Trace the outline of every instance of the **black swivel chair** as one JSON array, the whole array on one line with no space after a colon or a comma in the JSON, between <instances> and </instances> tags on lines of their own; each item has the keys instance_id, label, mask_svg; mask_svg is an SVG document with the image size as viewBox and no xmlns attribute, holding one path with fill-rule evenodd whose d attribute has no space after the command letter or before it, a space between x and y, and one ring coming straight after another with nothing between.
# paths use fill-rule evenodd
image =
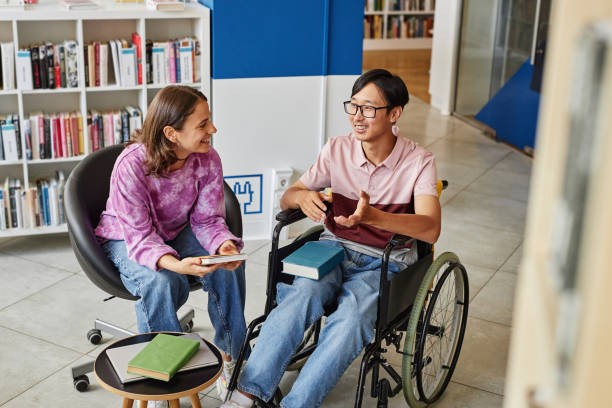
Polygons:
<instances>
[{"instance_id":1,"label":"black swivel chair","mask_svg":"<svg viewBox=\"0 0 612 408\"><path fill-rule=\"evenodd\" d=\"M90 280L101 289L111 295L107 300L116 297L131 300L139 299L125 289L117 270L104 254L94 234L94 230L99 221L101 213L105 209L110 187L110 178L115 161L123 149L124 145L114 145L92 153L82 160L72 171L67 181L64 194L65 208L70 241L78 262ZM231 232L238 237L242 237L242 223L239 203L230 187L224 182L226 222ZM101 331L104 331L118 338L129 336L135 333L106 322L96 319L94 323L94 328L87 333L88 340L93 344L99 344L102 338ZM93 361L72 368L74 386L79 392L87 389L89 382L86 374L93 371ZM192 330L194 313L192 308L178 318L185 331ZM201 285L194 279L191 283L191 290L197 290Z\"/></svg>"}]
</instances>

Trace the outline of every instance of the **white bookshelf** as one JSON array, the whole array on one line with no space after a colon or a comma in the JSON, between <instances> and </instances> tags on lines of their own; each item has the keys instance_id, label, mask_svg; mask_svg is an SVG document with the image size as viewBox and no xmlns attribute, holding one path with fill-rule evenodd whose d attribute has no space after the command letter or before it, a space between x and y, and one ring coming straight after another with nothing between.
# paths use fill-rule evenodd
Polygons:
<instances>
[{"instance_id":1,"label":"white bookshelf","mask_svg":"<svg viewBox=\"0 0 612 408\"><path fill-rule=\"evenodd\" d=\"M59 43L65 40L75 40L78 45L78 88L37 89L33 90L0 90L0 114L18 113L21 120L37 110L46 113L79 111L86 121L88 109L102 111L122 108L127 105L138 106L145 117L149 104L155 95L166 84L146 84L146 40L164 41L186 37L196 37L200 43L200 82L188 85L199 88L212 103L211 94L210 9L195 3L186 4L184 11L164 12L149 10L141 3L117 3L107 0L96 0L100 7L94 10L70 11L63 8L57 1L39 0L40 4L23 7L0 7L0 42L13 41L16 50L29 45L48 42ZM104 87L85 87L83 45L95 41L106 42L112 39L124 38L131 39L131 32L136 32L141 36L143 77L143 85L123 87L112 84ZM26 188L36 179L50 176L57 170L62 170L67 177L72 168L92 149L90 138L84 125L84 155L66 158L27 160L25 156L25 138L21 135L22 159L18 161L0 161L0 178L2 183L7 176L21 179ZM64 225L15 229L0 231L0 238L66 232L68 228Z\"/></svg>"},{"instance_id":2,"label":"white bookshelf","mask_svg":"<svg viewBox=\"0 0 612 408\"><path fill-rule=\"evenodd\" d=\"M383 20L382 23L382 38L364 38L363 43L363 47L364 51L371 50L390 50L413 49L431 49L432 45L432 37L416 38L388 38L389 22L391 17L401 16L403 18L414 16L434 17L433 1L429 2L431 9L421 10L389 10L390 4L393 0L383 0L383 10L376 11L368 10L368 0L366 0L366 9L364 13L365 16L381 16Z\"/></svg>"}]
</instances>

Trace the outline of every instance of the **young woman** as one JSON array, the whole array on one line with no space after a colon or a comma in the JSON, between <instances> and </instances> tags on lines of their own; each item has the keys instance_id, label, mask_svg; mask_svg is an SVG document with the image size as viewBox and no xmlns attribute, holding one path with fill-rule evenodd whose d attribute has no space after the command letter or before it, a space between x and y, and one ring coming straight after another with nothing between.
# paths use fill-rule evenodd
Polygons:
<instances>
[{"instance_id":1,"label":"young woman","mask_svg":"<svg viewBox=\"0 0 612 408\"><path fill-rule=\"evenodd\" d=\"M102 248L119 271L125 287L134 295L141 297L135 304L139 332L164 331L182 331L175 312L187 301L190 286L188 280L189 275L200 281L204 291L208 291L208 312L215 331L214 343L225 353L224 376L229 379L233 366L231 357L239 353L246 331L244 315L245 293L244 263L239 262L202 266L197 257L210 254L238 254L244 243L229 231L224 218L225 213L222 168L219 155L210 145L211 135L217 131L210 119L210 112L206 97L198 90L185 86L168 86L160 91L152 101L142 128L117 159L112 174L108 202L95 232L103 241Z\"/></svg>"}]
</instances>

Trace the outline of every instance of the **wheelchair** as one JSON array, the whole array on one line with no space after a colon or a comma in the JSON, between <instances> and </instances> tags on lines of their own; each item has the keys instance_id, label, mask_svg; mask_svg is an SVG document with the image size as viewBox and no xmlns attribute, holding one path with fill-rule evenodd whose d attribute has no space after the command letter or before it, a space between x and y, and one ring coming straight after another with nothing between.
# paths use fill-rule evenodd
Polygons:
<instances>
[{"instance_id":1,"label":"wheelchair","mask_svg":"<svg viewBox=\"0 0 612 408\"><path fill-rule=\"evenodd\" d=\"M381 271L377 318L374 340L365 348L361 362L354 407L362 407L367 375L371 372L370 396L377 400L377 408L387 407L389 398L402 391L407 404L413 408L420 408L430 405L440 398L450 381L459 356L466 326L469 302L469 289L467 272L456 255L450 252L443 253L434 260L433 245L416 240L412 243L417 246L418 260L389 280L387 273L391 251L408 243L412 238L395 233L384 249ZM276 305L276 286L278 282L291 283L293 276L282 273L282 259L309 241L318 240L324 227L320 226L311 228L287 245L280 247L279 238L282 229L306 217L299 209L283 211L276 215L277 224L274 230L269 255L266 300L264 314L253 320L249 325L244 343L236 362L236 368L228 386L230 392L236 389L240 371L251 342L256 340L265 319ZM288 370L301 368L308 357L316 348L322 323L321 319L306 330L304 338L290 362ZM392 349L403 357L401 375L388 362L384 355ZM255 406L267 408L277 407L284 396L278 388L270 402L257 400ZM438 181L438 195L449 184L445 181ZM334 311L333 307L325 310L325 317ZM381 369L388 374L389 379L381 377ZM412 205L410 212L415 213Z\"/></svg>"}]
</instances>

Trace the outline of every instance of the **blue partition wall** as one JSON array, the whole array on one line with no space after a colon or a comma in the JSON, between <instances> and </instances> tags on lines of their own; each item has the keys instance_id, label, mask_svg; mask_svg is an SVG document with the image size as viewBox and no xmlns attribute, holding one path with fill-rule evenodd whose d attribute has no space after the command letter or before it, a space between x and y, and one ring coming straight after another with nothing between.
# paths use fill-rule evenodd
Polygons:
<instances>
[{"instance_id":1,"label":"blue partition wall","mask_svg":"<svg viewBox=\"0 0 612 408\"><path fill-rule=\"evenodd\" d=\"M243 208L249 208L243 214L245 238L269 238L273 215L277 209L281 191L274 184L275 170L293 171L292 182L303 173L316 158L322 144L327 138L349 130L348 123L340 103L349 96L352 84L362 70L363 0L311 0L304 2L272 0L261 2L247 1L203 0L212 10L212 109L214 123L219 130L214 139L214 147L221 155L225 174L237 188L238 196Z\"/></svg>"}]
</instances>

